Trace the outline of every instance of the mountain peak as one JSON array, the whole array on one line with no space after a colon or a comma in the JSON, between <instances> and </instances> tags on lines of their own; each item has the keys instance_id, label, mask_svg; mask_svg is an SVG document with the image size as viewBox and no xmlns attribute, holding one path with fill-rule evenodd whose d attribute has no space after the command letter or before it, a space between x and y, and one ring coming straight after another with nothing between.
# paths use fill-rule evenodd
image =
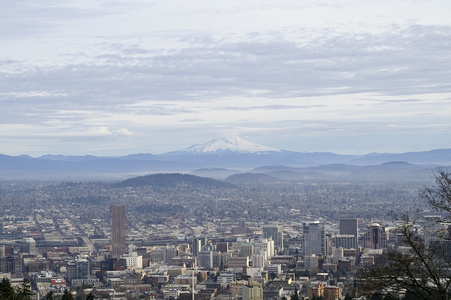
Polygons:
<instances>
[{"instance_id":1,"label":"mountain peak","mask_svg":"<svg viewBox=\"0 0 451 300\"><path fill-rule=\"evenodd\" d=\"M279 152L279 149L269 147L261 145L247 141L238 137L233 137L229 138L219 138L215 139L203 144L197 144L189 147L182 150L184 152L209 154L232 153L242 153L271 152Z\"/></svg>"}]
</instances>

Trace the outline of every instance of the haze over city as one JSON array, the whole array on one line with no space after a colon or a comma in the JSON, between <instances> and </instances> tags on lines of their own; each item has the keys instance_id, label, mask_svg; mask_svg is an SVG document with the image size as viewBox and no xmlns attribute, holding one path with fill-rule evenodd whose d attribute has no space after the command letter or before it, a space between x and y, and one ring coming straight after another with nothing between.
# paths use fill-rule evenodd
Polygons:
<instances>
[{"instance_id":1,"label":"haze over city","mask_svg":"<svg viewBox=\"0 0 451 300\"><path fill-rule=\"evenodd\" d=\"M345 154L419 151L451 147L451 91L450 26L451 4L447 1L346 1L334 2L312 1L156 1L144 2L79 1L70 3L49 1L3 1L0 16L1 45L0 52L0 153L10 155L28 154L34 156L49 154L82 155L123 155L133 153L163 153L206 142L214 138L233 135L268 147L296 151L328 151Z\"/></svg>"}]
</instances>

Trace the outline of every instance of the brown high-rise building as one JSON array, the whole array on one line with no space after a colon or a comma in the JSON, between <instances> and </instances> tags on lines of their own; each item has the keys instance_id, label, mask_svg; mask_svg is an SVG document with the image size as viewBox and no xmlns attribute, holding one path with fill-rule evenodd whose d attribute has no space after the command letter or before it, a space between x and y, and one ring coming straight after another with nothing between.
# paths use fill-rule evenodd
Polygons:
<instances>
[{"instance_id":1,"label":"brown high-rise building","mask_svg":"<svg viewBox=\"0 0 451 300\"><path fill-rule=\"evenodd\" d=\"M227 253L228 251L228 242L217 242L216 245L216 251L222 252L223 253Z\"/></svg>"},{"instance_id":2,"label":"brown high-rise building","mask_svg":"<svg viewBox=\"0 0 451 300\"><path fill-rule=\"evenodd\" d=\"M125 206L121 205L111 205L111 229L112 255L115 259L126 253L127 249L126 248L126 223Z\"/></svg>"}]
</instances>

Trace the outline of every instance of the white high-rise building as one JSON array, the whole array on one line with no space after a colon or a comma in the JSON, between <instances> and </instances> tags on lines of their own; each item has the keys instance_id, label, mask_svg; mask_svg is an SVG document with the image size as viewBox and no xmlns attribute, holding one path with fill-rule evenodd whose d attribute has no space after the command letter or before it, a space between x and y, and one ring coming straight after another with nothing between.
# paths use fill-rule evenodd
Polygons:
<instances>
[{"instance_id":1,"label":"white high-rise building","mask_svg":"<svg viewBox=\"0 0 451 300\"><path fill-rule=\"evenodd\" d=\"M21 245L22 243L21 249L23 246L23 252L26 253L34 253L36 250L36 241L32 238L26 237L21 240Z\"/></svg>"},{"instance_id":2,"label":"white high-rise building","mask_svg":"<svg viewBox=\"0 0 451 300\"><path fill-rule=\"evenodd\" d=\"M267 225L263 227L262 232L263 234L263 238L271 239L275 242L274 243L275 248L282 249L283 247L283 227L279 225Z\"/></svg>"},{"instance_id":3,"label":"white high-rise building","mask_svg":"<svg viewBox=\"0 0 451 300\"><path fill-rule=\"evenodd\" d=\"M264 260L270 260L275 254L274 241L271 239L262 238L260 239L254 243L254 252L255 254L259 254L264 256Z\"/></svg>"},{"instance_id":4,"label":"white high-rise building","mask_svg":"<svg viewBox=\"0 0 451 300\"><path fill-rule=\"evenodd\" d=\"M123 257L126 261L126 266L129 268L136 268L141 269L143 266L143 261L142 256L133 251L133 245L129 245L129 250L128 254L126 254L122 255L122 259Z\"/></svg>"},{"instance_id":5,"label":"white high-rise building","mask_svg":"<svg viewBox=\"0 0 451 300\"><path fill-rule=\"evenodd\" d=\"M326 255L326 239L324 223L318 221L314 221L316 222L303 223L303 255L304 257L312 255Z\"/></svg>"},{"instance_id":6,"label":"white high-rise building","mask_svg":"<svg viewBox=\"0 0 451 300\"><path fill-rule=\"evenodd\" d=\"M253 254L251 258L253 266L254 267L261 268L265 266L265 260L263 255L257 254Z\"/></svg>"}]
</instances>

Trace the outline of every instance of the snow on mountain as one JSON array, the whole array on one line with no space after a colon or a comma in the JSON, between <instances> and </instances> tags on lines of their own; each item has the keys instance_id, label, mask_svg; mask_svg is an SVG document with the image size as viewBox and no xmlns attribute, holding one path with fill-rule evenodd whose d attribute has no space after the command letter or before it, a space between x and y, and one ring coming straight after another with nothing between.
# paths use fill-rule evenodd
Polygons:
<instances>
[{"instance_id":1,"label":"snow on mountain","mask_svg":"<svg viewBox=\"0 0 451 300\"><path fill-rule=\"evenodd\" d=\"M59 154L60 155L54 155L49 154L45 155L38 157L38 159L49 160L59 161L63 160L67 160L67 156Z\"/></svg>"},{"instance_id":2,"label":"snow on mountain","mask_svg":"<svg viewBox=\"0 0 451 300\"><path fill-rule=\"evenodd\" d=\"M197 144L189 147L182 150L181 151L190 153L203 154L235 153L239 153L243 154L246 153L269 152L280 152L280 150L278 149L265 146L250 142L243 139L236 137L231 138L219 138L215 139L203 144Z\"/></svg>"}]
</instances>

